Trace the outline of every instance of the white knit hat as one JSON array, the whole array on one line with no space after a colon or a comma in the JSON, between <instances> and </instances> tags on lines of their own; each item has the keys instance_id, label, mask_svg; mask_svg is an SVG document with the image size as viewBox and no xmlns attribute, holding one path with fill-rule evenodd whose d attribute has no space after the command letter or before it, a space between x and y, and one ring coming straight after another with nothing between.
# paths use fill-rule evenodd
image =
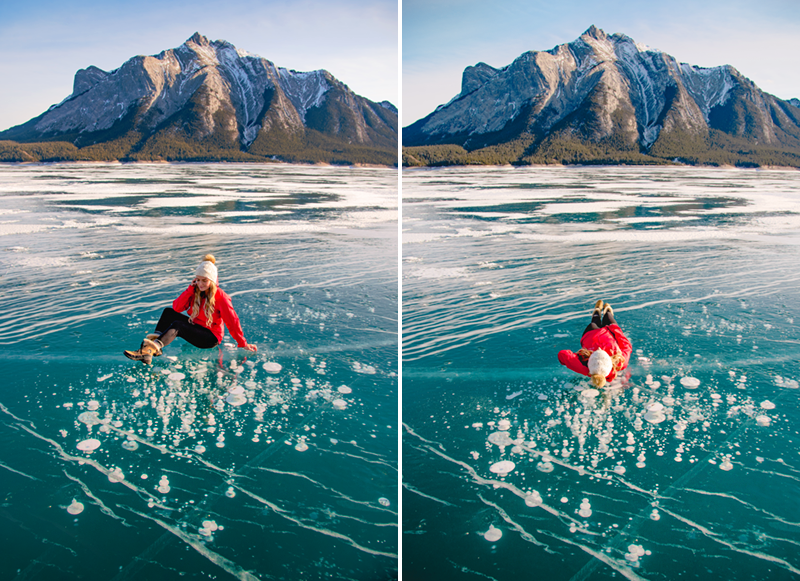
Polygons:
<instances>
[{"instance_id":1,"label":"white knit hat","mask_svg":"<svg viewBox=\"0 0 800 581\"><path fill-rule=\"evenodd\" d=\"M592 353L589 359L588 364L589 370L591 375L601 375L605 378L611 371L613 366L611 357L603 349L598 349Z\"/></svg>"},{"instance_id":2,"label":"white knit hat","mask_svg":"<svg viewBox=\"0 0 800 581\"><path fill-rule=\"evenodd\" d=\"M197 268L195 274L198 277L204 277L209 279L216 284L218 277L217 269L214 263L209 261L203 261Z\"/></svg>"}]
</instances>

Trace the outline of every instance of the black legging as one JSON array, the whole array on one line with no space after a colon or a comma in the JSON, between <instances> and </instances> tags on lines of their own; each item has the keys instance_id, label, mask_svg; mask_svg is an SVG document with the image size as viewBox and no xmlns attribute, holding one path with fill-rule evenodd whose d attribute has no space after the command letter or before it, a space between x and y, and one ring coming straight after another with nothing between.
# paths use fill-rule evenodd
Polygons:
<instances>
[{"instance_id":1,"label":"black legging","mask_svg":"<svg viewBox=\"0 0 800 581\"><path fill-rule=\"evenodd\" d=\"M594 311L592 317L592 321L586 328L583 333L584 335L591 330L599 329L606 326L610 324L617 324L615 320L612 312L607 311L601 321L600 315L598 311Z\"/></svg>"},{"instance_id":2,"label":"black legging","mask_svg":"<svg viewBox=\"0 0 800 581\"><path fill-rule=\"evenodd\" d=\"M215 347L219 342L217 338L212 331L202 325L194 324L189 321L189 317L170 308L165 308L156 327L156 332L160 334L159 341L164 345L171 343L175 338L180 337L196 347L203 349Z\"/></svg>"}]
</instances>

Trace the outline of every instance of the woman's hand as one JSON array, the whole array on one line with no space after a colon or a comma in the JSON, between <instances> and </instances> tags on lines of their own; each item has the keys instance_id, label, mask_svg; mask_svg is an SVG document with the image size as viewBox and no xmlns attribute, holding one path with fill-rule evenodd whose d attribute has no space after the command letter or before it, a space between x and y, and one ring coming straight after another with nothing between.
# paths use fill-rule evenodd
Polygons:
<instances>
[{"instance_id":1,"label":"woman's hand","mask_svg":"<svg viewBox=\"0 0 800 581\"><path fill-rule=\"evenodd\" d=\"M244 349L251 352L257 352L257 346L254 344L247 344L242 348Z\"/></svg>"}]
</instances>

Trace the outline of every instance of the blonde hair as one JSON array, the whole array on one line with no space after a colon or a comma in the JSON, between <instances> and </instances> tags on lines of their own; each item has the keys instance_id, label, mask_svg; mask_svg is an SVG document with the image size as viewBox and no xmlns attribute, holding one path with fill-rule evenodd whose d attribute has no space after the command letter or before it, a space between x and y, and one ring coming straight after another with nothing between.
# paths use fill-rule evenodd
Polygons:
<instances>
[{"instance_id":1,"label":"blonde hair","mask_svg":"<svg viewBox=\"0 0 800 581\"><path fill-rule=\"evenodd\" d=\"M215 309L215 297L217 290L216 282L212 280L206 292L203 292L196 286L190 313L190 319L193 320L199 315L201 300L204 296L206 299L203 311L207 322L211 322ZM210 262L214 265L216 261L212 254L208 254L203 257L203 262Z\"/></svg>"},{"instance_id":2,"label":"blonde hair","mask_svg":"<svg viewBox=\"0 0 800 581\"><path fill-rule=\"evenodd\" d=\"M595 374L590 376L593 385L598 388L602 388L606 383L606 378L600 374Z\"/></svg>"}]
</instances>

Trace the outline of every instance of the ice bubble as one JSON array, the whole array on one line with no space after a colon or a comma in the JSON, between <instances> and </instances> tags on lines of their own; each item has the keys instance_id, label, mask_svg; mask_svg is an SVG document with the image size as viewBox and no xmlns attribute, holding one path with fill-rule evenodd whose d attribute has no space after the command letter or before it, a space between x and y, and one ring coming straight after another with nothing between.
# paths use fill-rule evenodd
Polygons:
<instances>
[{"instance_id":1,"label":"ice bubble","mask_svg":"<svg viewBox=\"0 0 800 581\"><path fill-rule=\"evenodd\" d=\"M159 493L165 494L169 493L171 489L168 483L164 483L164 481L162 481L158 487L158 489L157 489Z\"/></svg>"},{"instance_id":2,"label":"ice bubble","mask_svg":"<svg viewBox=\"0 0 800 581\"><path fill-rule=\"evenodd\" d=\"M625 556L630 560L637 560L641 556L645 555L645 551L642 546L633 544L628 546L629 553ZM629 556L633 557L633 559L630 559Z\"/></svg>"},{"instance_id":3,"label":"ice bubble","mask_svg":"<svg viewBox=\"0 0 800 581\"><path fill-rule=\"evenodd\" d=\"M663 410L664 406L659 402L653 402L647 406L647 410L650 412L659 412Z\"/></svg>"},{"instance_id":4,"label":"ice bubble","mask_svg":"<svg viewBox=\"0 0 800 581\"><path fill-rule=\"evenodd\" d=\"M614 467L614 472L620 475L624 474L626 471L625 467L621 466L622 465L618 465Z\"/></svg>"},{"instance_id":5,"label":"ice bubble","mask_svg":"<svg viewBox=\"0 0 800 581\"><path fill-rule=\"evenodd\" d=\"M644 419L650 423L657 424L663 422L667 417L660 411L649 411L644 414Z\"/></svg>"},{"instance_id":6,"label":"ice bubble","mask_svg":"<svg viewBox=\"0 0 800 581\"><path fill-rule=\"evenodd\" d=\"M523 391L518 391L516 392L515 392L506 396L506 400L510 400L514 399L519 396L523 394Z\"/></svg>"},{"instance_id":7,"label":"ice bubble","mask_svg":"<svg viewBox=\"0 0 800 581\"><path fill-rule=\"evenodd\" d=\"M245 391L244 387L240 386L241 385L237 385L233 387L227 392L230 394L234 394L236 395L243 394Z\"/></svg>"},{"instance_id":8,"label":"ice bubble","mask_svg":"<svg viewBox=\"0 0 800 581\"><path fill-rule=\"evenodd\" d=\"M591 516L592 512L590 503L587 499L583 499L580 506L579 515L584 518L587 518Z\"/></svg>"},{"instance_id":9,"label":"ice bubble","mask_svg":"<svg viewBox=\"0 0 800 581\"><path fill-rule=\"evenodd\" d=\"M774 403L768 400L764 400L760 405L761 408L767 410L775 409L775 407L776 407Z\"/></svg>"},{"instance_id":10,"label":"ice bubble","mask_svg":"<svg viewBox=\"0 0 800 581\"><path fill-rule=\"evenodd\" d=\"M543 502L542 498L538 492L534 490L529 495L525 497L525 504L530 507L535 507L540 506Z\"/></svg>"},{"instance_id":11,"label":"ice bubble","mask_svg":"<svg viewBox=\"0 0 800 581\"><path fill-rule=\"evenodd\" d=\"M654 521L660 520L660 515L657 509L653 509L652 513L650 515L650 519Z\"/></svg>"},{"instance_id":12,"label":"ice bubble","mask_svg":"<svg viewBox=\"0 0 800 581\"><path fill-rule=\"evenodd\" d=\"M242 405L247 402L247 398L243 395L233 393L228 395L225 399L225 401L234 406L238 406Z\"/></svg>"},{"instance_id":13,"label":"ice bubble","mask_svg":"<svg viewBox=\"0 0 800 581\"><path fill-rule=\"evenodd\" d=\"M348 394L352 393L352 388L349 387L345 385L343 385L338 388L337 389L338 392L344 394Z\"/></svg>"},{"instance_id":14,"label":"ice bubble","mask_svg":"<svg viewBox=\"0 0 800 581\"><path fill-rule=\"evenodd\" d=\"M358 373L365 374L376 374L376 370L373 366L367 365L363 365L358 362L353 362L352 366L354 371Z\"/></svg>"},{"instance_id":15,"label":"ice bubble","mask_svg":"<svg viewBox=\"0 0 800 581\"><path fill-rule=\"evenodd\" d=\"M553 471L554 470L554 466L551 462L547 461L545 461L537 463L536 468L540 471L544 473L548 473Z\"/></svg>"},{"instance_id":16,"label":"ice bubble","mask_svg":"<svg viewBox=\"0 0 800 581\"><path fill-rule=\"evenodd\" d=\"M99 402L95 400L90 400L92 401L87 402L87 410L94 411L92 410L97 410L100 406Z\"/></svg>"},{"instance_id":17,"label":"ice bubble","mask_svg":"<svg viewBox=\"0 0 800 581\"><path fill-rule=\"evenodd\" d=\"M730 471L733 467L732 462L731 464L730 459L726 457L720 465L719 468L725 471Z\"/></svg>"},{"instance_id":18,"label":"ice bubble","mask_svg":"<svg viewBox=\"0 0 800 581\"><path fill-rule=\"evenodd\" d=\"M548 396L545 394L539 394L538 397L539 400L544 401L548 399Z\"/></svg>"},{"instance_id":19,"label":"ice bubble","mask_svg":"<svg viewBox=\"0 0 800 581\"><path fill-rule=\"evenodd\" d=\"M291 378L291 383L296 385L301 383L302 381L298 378Z\"/></svg>"},{"instance_id":20,"label":"ice bubble","mask_svg":"<svg viewBox=\"0 0 800 581\"><path fill-rule=\"evenodd\" d=\"M506 419L503 419L498 422L497 426L498 430L509 430L511 426L511 425L510 421Z\"/></svg>"},{"instance_id":21,"label":"ice bubble","mask_svg":"<svg viewBox=\"0 0 800 581\"><path fill-rule=\"evenodd\" d=\"M719 400L723 397L721 395L716 393L712 393L710 397L714 400Z\"/></svg>"},{"instance_id":22,"label":"ice bubble","mask_svg":"<svg viewBox=\"0 0 800 581\"><path fill-rule=\"evenodd\" d=\"M125 478L124 474L120 468L117 467L108 474L108 480L113 483L117 483L123 481Z\"/></svg>"},{"instance_id":23,"label":"ice bubble","mask_svg":"<svg viewBox=\"0 0 800 581\"><path fill-rule=\"evenodd\" d=\"M84 505L75 499L73 499L71 504L67 507L67 511L69 514L76 515L80 514L84 509Z\"/></svg>"},{"instance_id":24,"label":"ice bubble","mask_svg":"<svg viewBox=\"0 0 800 581\"><path fill-rule=\"evenodd\" d=\"M335 409L344 409L347 407L347 403L345 400L341 399L336 399L332 401L332 404Z\"/></svg>"},{"instance_id":25,"label":"ice bubble","mask_svg":"<svg viewBox=\"0 0 800 581\"><path fill-rule=\"evenodd\" d=\"M215 521L207 520L202 522L203 527L199 529L200 534L207 536L211 536L211 533L218 530L221 530L221 526L220 528Z\"/></svg>"},{"instance_id":26,"label":"ice bubble","mask_svg":"<svg viewBox=\"0 0 800 581\"><path fill-rule=\"evenodd\" d=\"M490 471L501 476L505 475L509 473L514 470L515 466L513 462L505 460L507 461L501 461L494 464L490 467Z\"/></svg>"},{"instance_id":27,"label":"ice bubble","mask_svg":"<svg viewBox=\"0 0 800 581\"><path fill-rule=\"evenodd\" d=\"M391 503L390 503L389 499L385 498L386 497L382 497L378 499L379 504L380 504L387 507L390 506Z\"/></svg>"},{"instance_id":28,"label":"ice bubble","mask_svg":"<svg viewBox=\"0 0 800 581\"><path fill-rule=\"evenodd\" d=\"M499 432L494 432L488 436L488 441L491 443L502 447L513 444L513 441L509 435L507 431L497 431Z\"/></svg>"},{"instance_id":29,"label":"ice bubble","mask_svg":"<svg viewBox=\"0 0 800 581\"><path fill-rule=\"evenodd\" d=\"M771 422L771 420L768 416L762 415L756 416L756 421L759 426L769 426Z\"/></svg>"},{"instance_id":30,"label":"ice bubble","mask_svg":"<svg viewBox=\"0 0 800 581\"><path fill-rule=\"evenodd\" d=\"M308 446L305 441L301 441L295 446L295 450L302 452L308 450Z\"/></svg>"},{"instance_id":31,"label":"ice bubble","mask_svg":"<svg viewBox=\"0 0 800 581\"><path fill-rule=\"evenodd\" d=\"M696 378L692 377L682 377L680 381L681 385L688 389L693 389L697 388L700 384L700 380Z\"/></svg>"},{"instance_id":32,"label":"ice bubble","mask_svg":"<svg viewBox=\"0 0 800 581\"><path fill-rule=\"evenodd\" d=\"M499 540L502 536L502 531L496 528L491 524L489 530L483 535L486 540L490 542L495 542Z\"/></svg>"},{"instance_id":33,"label":"ice bubble","mask_svg":"<svg viewBox=\"0 0 800 581\"><path fill-rule=\"evenodd\" d=\"M125 440L127 441L123 442L122 447L126 450L130 451L134 451L138 449L139 445L135 440Z\"/></svg>"},{"instance_id":34,"label":"ice bubble","mask_svg":"<svg viewBox=\"0 0 800 581\"><path fill-rule=\"evenodd\" d=\"M83 423L87 426L92 427L90 426L96 425L102 423L96 411L87 411L80 414L77 418L79 422Z\"/></svg>"},{"instance_id":35,"label":"ice bubble","mask_svg":"<svg viewBox=\"0 0 800 581\"><path fill-rule=\"evenodd\" d=\"M263 364L263 369L269 373L275 374L279 373L282 369L281 365L275 362L267 362Z\"/></svg>"},{"instance_id":36,"label":"ice bubble","mask_svg":"<svg viewBox=\"0 0 800 581\"><path fill-rule=\"evenodd\" d=\"M586 398L594 398L598 396L600 392L597 389L591 388L583 390L579 393L579 397Z\"/></svg>"},{"instance_id":37,"label":"ice bubble","mask_svg":"<svg viewBox=\"0 0 800 581\"><path fill-rule=\"evenodd\" d=\"M83 451L92 451L98 448L102 444L99 440L92 438L81 441L77 445L77 449Z\"/></svg>"},{"instance_id":38,"label":"ice bubble","mask_svg":"<svg viewBox=\"0 0 800 581\"><path fill-rule=\"evenodd\" d=\"M184 379L185 378L185 374L178 372L173 372L169 374L167 379L171 381L180 381Z\"/></svg>"}]
</instances>

